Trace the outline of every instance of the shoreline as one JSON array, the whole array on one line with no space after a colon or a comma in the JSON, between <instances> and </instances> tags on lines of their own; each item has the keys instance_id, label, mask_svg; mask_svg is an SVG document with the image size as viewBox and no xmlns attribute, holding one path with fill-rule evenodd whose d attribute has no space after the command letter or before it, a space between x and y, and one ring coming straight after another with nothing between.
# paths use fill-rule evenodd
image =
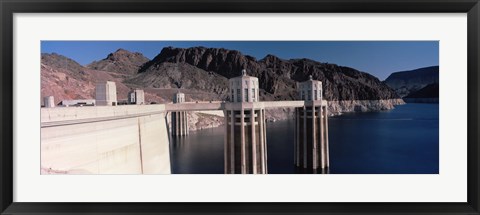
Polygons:
<instances>
[{"instance_id":1,"label":"shoreline","mask_svg":"<svg viewBox=\"0 0 480 215\"><path fill-rule=\"evenodd\" d=\"M407 104L401 99L385 99L383 100L353 100L333 101L329 101L328 106L329 116L333 116L342 115L343 113L362 112L368 112L389 110L393 109L398 105L402 105ZM189 130L192 131L218 127L224 124L223 114L215 113L209 113L206 111L201 112L195 112L189 113ZM266 109L266 119L267 123L270 123L282 120L292 119L294 115L294 108L279 108L277 109Z\"/></svg>"}]
</instances>

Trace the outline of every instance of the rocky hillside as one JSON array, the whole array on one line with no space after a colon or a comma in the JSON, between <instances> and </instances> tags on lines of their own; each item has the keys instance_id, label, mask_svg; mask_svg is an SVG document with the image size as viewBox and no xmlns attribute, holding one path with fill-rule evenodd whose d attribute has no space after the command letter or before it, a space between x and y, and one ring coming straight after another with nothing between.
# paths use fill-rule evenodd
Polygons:
<instances>
[{"instance_id":1,"label":"rocky hillside","mask_svg":"<svg viewBox=\"0 0 480 215\"><path fill-rule=\"evenodd\" d=\"M112 72L96 70L84 67L73 60L64 56L53 53L53 54L42 53L41 58L41 100L43 104L43 97L48 96L54 96L55 102L57 105L61 100L82 99L93 99L95 92L95 86L98 81L115 81L119 100L126 99L131 87L123 84L123 78L115 76L116 73ZM160 100L160 98L155 95L147 94L146 97L155 100Z\"/></svg>"},{"instance_id":2,"label":"rocky hillside","mask_svg":"<svg viewBox=\"0 0 480 215\"><path fill-rule=\"evenodd\" d=\"M182 89L182 92L188 95L187 101L192 101L189 99L196 98L199 100L224 100L228 89L228 79L225 77L213 72L207 72L203 70L186 63L174 63L165 62L149 67L141 73L125 81L126 84L140 88L148 89L152 90L157 89L161 94L161 91L166 92L166 89Z\"/></svg>"},{"instance_id":3,"label":"rocky hillside","mask_svg":"<svg viewBox=\"0 0 480 215\"><path fill-rule=\"evenodd\" d=\"M312 75L314 79L323 81L324 90L324 98L328 100L372 100L395 99L399 98L393 90L373 76L367 73L358 71L352 68L340 66L334 64L322 63L307 59L295 59L285 60L272 55L268 55L264 58L259 60L235 50L230 50L219 48L215 48L195 47L186 49L180 48L166 47L152 60L144 64L140 69L139 74L148 73L152 73L152 71L161 71L160 73L164 74L165 63L170 63L170 65L179 65L186 69L182 73L190 73L203 72L207 74L216 74L225 78L224 81L232 77L239 76L243 68L246 68L248 74L259 78L260 86L262 90L261 97L262 100L288 100L295 99L297 94L295 88L297 82L308 80L308 75ZM217 86L207 90L212 93L221 93L226 91L220 89L224 83L216 82ZM167 86L171 86L179 80L169 79ZM130 83L139 81L138 76L133 79L127 81ZM202 86L193 83L192 87L201 88ZM193 66L191 67L182 66L185 64ZM226 93L222 97L227 98ZM189 80L182 80L186 82Z\"/></svg>"},{"instance_id":4,"label":"rocky hillside","mask_svg":"<svg viewBox=\"0 0 480 215\"><path fill-rule=\"evenodd\" d=\"M129 76L136 74L141 66L150 60L144 56L140 53L136 52L132 52L122 49L118 49L116 52L109 54L106 58L99 61L95 61L86 66L94 70L98 70L112 72L121 74Z\"/></svg>"},{"instance_id":5,"label":"rocky hillside","mask_svg":"<svg viewBox=\"0 0 480 215\"><path fill-rule=\"evenodd\" d=\"M394 89L399 96L404 97L408 95L425 87L430 84L437 84L438 86L439 80L439 66L433 66L431 67L426 67L408 71L396 72L391 74L384 82L393 89Z\"/></svg>"},{"instance_id":6,"label":"rocky hillside","mask_svg":"<svg viewBox=\"0 0 480 215\"><path fill-rule=\"evenodd\" d=\"M53 68L60 69L66 73L69 77L77 79L82 79L85 74L87 69L75 61L62 55L60 55L56 53L46 54L48 53L42 53L41 56L41 65L44 65Z\"/></svg>"}]
</instances>

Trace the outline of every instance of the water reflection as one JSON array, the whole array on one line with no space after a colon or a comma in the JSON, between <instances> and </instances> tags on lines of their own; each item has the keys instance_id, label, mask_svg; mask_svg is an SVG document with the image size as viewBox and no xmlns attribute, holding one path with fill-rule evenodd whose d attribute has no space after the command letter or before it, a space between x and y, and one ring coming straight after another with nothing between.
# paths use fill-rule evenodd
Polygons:
<instances>
[{"instance_id":1,"label":"water reflection","mask_svg":"<svg viewBox=\"0 0 480 215\"><path fill-rule=\"evenodd\" d=\"M177 174L224 174L223 145L223 132L225 128L222 125L222 127L206 129L198 131L190 132L189 136L172 137L170 145L171 147L171 155L172 173Z\"/></svg>"},{"instance_id":2,"label":"water reflection","mask_svg":"<svg viewBox=\"0 0 480 215\"><path fill-rule=\"evenodd\" d=\"M295 174L329 174L330 172L329 168L312 169L303 168L301 167L295 167Z\"/></svg>"}]
</instances>

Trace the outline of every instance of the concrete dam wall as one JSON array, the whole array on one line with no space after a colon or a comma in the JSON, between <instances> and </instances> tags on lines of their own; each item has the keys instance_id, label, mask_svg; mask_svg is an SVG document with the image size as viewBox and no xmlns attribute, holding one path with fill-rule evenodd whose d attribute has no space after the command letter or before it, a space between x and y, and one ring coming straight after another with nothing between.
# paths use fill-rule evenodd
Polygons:
<instances>
[{"instance_id":1,"label":"concrete dam wall","mask_svg":"<svg viewBox=\"0 0 480 215\"><path fill-rule=\"evenodd\" d=\"M41 166L42 174L171 174L170 163L168 130L165 119L165 105L151 105L145 106L135 105L127 106L103 106L56 108L41 108Z\"/></svg>"}]
</instances>

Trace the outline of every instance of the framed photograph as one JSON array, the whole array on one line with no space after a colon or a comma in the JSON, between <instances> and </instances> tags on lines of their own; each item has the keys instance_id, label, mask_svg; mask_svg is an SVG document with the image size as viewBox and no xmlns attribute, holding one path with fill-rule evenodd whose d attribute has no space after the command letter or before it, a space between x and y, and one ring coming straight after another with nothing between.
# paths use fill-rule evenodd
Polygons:
<instances>
[{"instance_id":1,"label":"framed photograph","mask_svg":"<svg viewBox=\"0 0 480 215\"><path fill-rule=\"evenodd\" d=\"M90 213L95 214L140 213L177 214L256 214L285 213L289 214L380 213L479 214L478 104L479 96L479 0L393 1L227 1L192 0L182 1L12 1L0 0L2 22L1 29L2 107L0 209L2 214Z\"/></svg>"}]
</instances>

